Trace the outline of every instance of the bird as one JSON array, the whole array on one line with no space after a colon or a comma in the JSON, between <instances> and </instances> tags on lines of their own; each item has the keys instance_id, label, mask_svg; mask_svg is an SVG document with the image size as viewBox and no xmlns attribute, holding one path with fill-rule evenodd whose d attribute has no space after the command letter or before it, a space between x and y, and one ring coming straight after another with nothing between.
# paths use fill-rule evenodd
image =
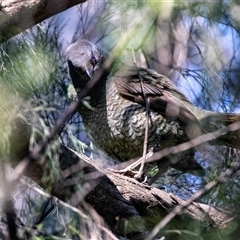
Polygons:
<instances>
[{"instance_id":1,"label":"bird","mask_svg":"<svg viewBox=\"0 0 240 240\"><path fill-rule=\"evenodd\" d=\"M110 157L120 162L122 162L142 156L144 149L144 139L146 132L146 121L148 122L147 145L147 153L156 152L165 148L177 145L188 141L202 135L225 127L232 123L240 121L240 114L228 113L218 113L198 108L189 101L187 97L177 89L177 87L166 77L152 69L122 63L117 65L118 67L107 69L97 83L93 90L85 100L89 104L82 104L78 109L87 133L93 143ZM97 44L85 39L81 39L70 45L66 50L66 54L69 70L73 85L77 93L81 92L86 85L101 68L110 55L107 51L101 48ZM198 175L198 170L202 176L202 166L194 159L195 149L191 149L184 152L166 157L160 161L156 161L161 175L170 167ZM240 149L240 130L229 132L212 141L211 144L224 145L238 149ZM146 118L146 112L148 112L148 118Z\"/></svg>"}]
</instances>

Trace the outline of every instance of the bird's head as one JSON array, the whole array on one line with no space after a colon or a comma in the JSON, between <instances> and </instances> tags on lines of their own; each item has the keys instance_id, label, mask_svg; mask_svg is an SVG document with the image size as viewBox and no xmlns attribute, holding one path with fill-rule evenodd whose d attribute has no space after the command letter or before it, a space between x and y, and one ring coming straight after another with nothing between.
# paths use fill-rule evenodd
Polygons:
<instances>
[{"instance_id":1,"label":"bird's head","mask_svg":"<svg viewBox=\"0 0 240 240\"><path fill-rule=\"evenodd\" d=\"M87 40L80 40L70 45L67 49L66 54L72 80L75 88L82 88L86 85L87 81L92 78L95 72L100 68L106 57L104 53L94 44Z\"/></svg>"}]
</instances>

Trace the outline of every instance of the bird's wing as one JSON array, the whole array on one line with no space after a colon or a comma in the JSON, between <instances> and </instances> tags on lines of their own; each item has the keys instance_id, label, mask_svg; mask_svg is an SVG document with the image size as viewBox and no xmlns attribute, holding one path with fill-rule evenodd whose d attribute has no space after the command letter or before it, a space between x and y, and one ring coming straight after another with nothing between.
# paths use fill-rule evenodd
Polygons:
<instances>
[{"instance_id":1,"label":"bird's wing","mask_svg":"<svg viewBox=\"0 0 240 240\"><path fill-rule=\"evenodd\" d=\"M194 138L202 133L197 119L194 115L189 107L192 105L185 95L178 91L168 78L162 75L151 69L131 67L124 67L117 72L114 76L114 81L120 95L125 98L134 102L136 102L146 107L146 103L144 99L144 94L148 97L150 104L150 109L158 112L166 117L170 119L178 119L182 122L184 127L189 129L190 129L188 133L189 138ZM192 126L189 128L189 124Z\"/></svg>"}]
</instances>

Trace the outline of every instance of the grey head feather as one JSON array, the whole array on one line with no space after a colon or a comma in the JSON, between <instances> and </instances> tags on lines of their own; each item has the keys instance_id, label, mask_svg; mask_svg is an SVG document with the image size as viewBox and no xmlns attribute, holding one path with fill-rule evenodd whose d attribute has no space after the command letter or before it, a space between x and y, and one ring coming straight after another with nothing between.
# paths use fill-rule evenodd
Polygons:
<instances>
[{"instance_id":1,"label":"grey head feather","mask_svg":"<svg viewBox=\"0 0 240 240\"><path fill-rule=\"evenodd\" d=\"M86 84L92 77L97 70L101 67L104 61L108 56L107 52L101 49L95 44L87 40L81 40L72 44L67 48L66 55L69 67L70 73L73 83L74 87L82 89Z\"/></svg>"}]
</instances>

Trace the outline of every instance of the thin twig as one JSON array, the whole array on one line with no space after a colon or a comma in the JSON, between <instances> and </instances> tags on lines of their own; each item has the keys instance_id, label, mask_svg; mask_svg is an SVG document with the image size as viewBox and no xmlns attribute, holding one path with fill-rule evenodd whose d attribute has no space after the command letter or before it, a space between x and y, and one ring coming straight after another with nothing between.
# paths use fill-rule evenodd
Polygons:
<instances>
[{"instance_id":1,"label":"thin twig","mask_svg":"<svg viewBox=\"0 0 240 240\"><path fill-rule=\"evenodd\" d=\"M110 237L111 237L112 240L118 240L118 238L107 228L102 225L105 223L105 222L103 218L98 213L91 205L85 202L82 203L82 204L85 209L86 207L87 212L89 212L91 217L93 218L95 223L97 223L98 227L103 231Z\"/></svg>"},{"instance_id":2,"label":"thin twig","mask_svg":"<svg viewBox=\"0 0 240 240\"><path fill-rule=\"evenodd\" d=\"M4 206L4 210L6 214L8 229L10 240L18 240L19 238L17 236L17 227L15 222L16 218L16 214L14 208L12 199L10 200L5 201Z\"/></svg>"},{"instance_id":3,"label":"thin twig","mask_svg":"<svg viewBox=\"0 0 240 240\"><path fill-rule=\"evenodd\" d=\"M82 103L82 99L89 95L94 89L95 84L96 85L103 75L105 75L111 67L115 64L121 53L124 48L131 38L131 34L127 33L120 39L118 44L114 50L112 55L107 58L103 65L99 70L95 72L93 78L87 83L85 87L78 95L78 102L73 102L63 115L59 119L56 123L53 129L51 130L49 135L38 144L34 148L20 163L16 166L12 175L12 181L15 182L23 175L25 170L30 162L35 160L43 154L47 146L61 130L70 117L75 113L77 109ZM134 34L134 30L133 32L132 34Z\"/></svg>"},{"instance_id":4,"label":"thin twig","mask_svg":"<svg viewBox=\"0 0 240 240\"><path fill-rule=\"evenodd\" d=\"M7 163L3 165L4 168L2 182L3 180L3 187L2 189L4 194L4 198L3 209L6 215L8 231L9 233L9 238L12 240L17 240L19 239L17 235L17 227L15 222L16 218L16 213L14 207L11 191L9 191L9 188L11 185L9 181L8 182L11 170L10 169L10 165Z\"/></svg>"},{"instance_id":5,"label":"thin twig","mask_svg":"<svg viewBox=\"0 0 240 240\"><path fill-rule=\"evenodd\" d=\"M139 80L140 80L140 84L143 98L146 105L146 110L145 131L143 147L143 152L142 156L141 165L138 172L138 176L136 177L140 177L142 174L144 167L145 162L146 160L148 145L148 139L149 125L150 105L150 101L144 90L143 81L143 80L139 72L137 64L135 57L133 48L132 47L132 52L134 61L134 65L135 65Z\"/></svg>"},{"instance_id":6,"label":"thin twig","mask_svg":"<svg viewBox=\"0 0 240 240\"><path fill-rule=\"evenodd\" d=\"M156 161L156 160L161 161L160 159L171 154L176 154L190 149L194 147L196 147L200 145L214 140L221 136L226 134L228 132L232 132L237 131L240 127L240 121L239 121L217 130L213 132L207 133L202 135L187 142L170 147L165 148L152 154L151 156L146 159L145 163L148 163ZM139 158L137 158L121 163L120 163L114 166L114 169L121 169L139 160Z\"/></svg>"},{"instance_id":7,"label":"thin twig","mask_svg":"<svg viewBox=\"0 0 240 240\"><path fill-rule=\"evenodd\" d=\"M0 239L4 240L8 240L8 239L0 230Z\"/></svg>"},{"instance_id":8,"label":"thin twig","mask_svg":"<svg viewBox=\"0 0 240 240\"><path fill-rule=\"evenodd\" d=\"M235 173L240 169L240 165L236 166L234 166L229 169L216 180L212 181L207 184L201 189L191 196L187 201L182 204L177 206L156 225L146 240L152 240L174 217L182 212L182 210L188 206L204 194L211 190L212 188L218 184L223 183L229 180L233 175Z\"/></svg>"},{"instance_id":9,"label":"thin twig","mask_svg":"<svg viewBox=\"0 0 240 240\"><path fill-rule=\"evenodd\" d=\"M49 199L51 198L52 199L56 201L57 201L57 203L67 208L76 213L84 219L87 220L91 220L91 218L77 208L61 200L56 197L49 194L39 188L36 187L31 184L27 183L25 180L21 179L20 180L21 184L25 185L26 186L39 194ZM96 225L107 234L114 240L116 240L117 239L110 230L106 229L101 223L97 222L95 222ZM84 202L83 205L85 206Z\"/></svg>"},{"instance_id":10,"label":"thin twig","mask_svg":"<svg viewBox=\"0 0 240 240\"><path fill-rule=\"evenodd\" d=\"M154 153L151 157L147 158L146 163L152 162L160 159L171 154L176 154L187 150L197 146L204 143L209 142L229 132L233 132L238 130L239 128L240 130L240 121L238 121L227 126L210 133L204 134L187 142L171 147L169 147Z\"/></svg>"},{"instance_id":11,"label":"thin twig","mask_svg":"<svg viewBox=\"0 0 240 240\"><path fill-rule=\"evenodd\" d=\"M85 214L82 212L77 208L61 200L56 197L51 195L52 194L49 194L37 187L33 186L33 185L26 182L25 180L21 179L20 178L20 183L24 185L33 190L39 194L47 198L51 198L56 201L61 205L71 210L76 213L80 216L85 219L89 219L89 217Z\"/></svg>"}]
</instances>

